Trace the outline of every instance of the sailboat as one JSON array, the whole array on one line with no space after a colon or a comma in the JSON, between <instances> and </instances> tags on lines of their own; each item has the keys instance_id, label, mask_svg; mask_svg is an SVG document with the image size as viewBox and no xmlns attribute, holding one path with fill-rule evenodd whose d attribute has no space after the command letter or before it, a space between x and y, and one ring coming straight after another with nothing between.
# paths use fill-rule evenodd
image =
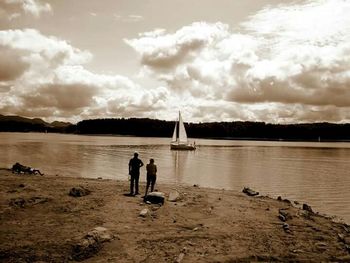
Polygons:
<instances>
[{"instance_id":1,"label":"sailboat","mask_svg":"<svg viewBox=\"0 0 350 263\"><path fill-rule=\"evenodd\" d=\"M178 120L175 124L174 132L173 133L172 140L170 145L172 150L194 150L196 149L195 145L193 145L188 142L187 135L183 121L181 115L180 111Z\"/></svg>"}]
</instances>

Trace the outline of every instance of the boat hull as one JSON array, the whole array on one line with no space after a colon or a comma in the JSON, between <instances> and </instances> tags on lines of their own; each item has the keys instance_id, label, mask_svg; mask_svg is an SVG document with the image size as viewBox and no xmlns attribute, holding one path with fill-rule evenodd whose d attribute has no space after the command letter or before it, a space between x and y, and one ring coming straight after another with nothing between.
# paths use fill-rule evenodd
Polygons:
<instances>
[{"instance_id":1,"label":"boat hull","mask_svg":"<svg viewBox=\"0 0 350 263\"><path fill-rule=\"evenodd\" d=\"M196 148L195 146L188 144L171 144L170 146L171 150L195 150Z\"/></svg>"}]
</instances>

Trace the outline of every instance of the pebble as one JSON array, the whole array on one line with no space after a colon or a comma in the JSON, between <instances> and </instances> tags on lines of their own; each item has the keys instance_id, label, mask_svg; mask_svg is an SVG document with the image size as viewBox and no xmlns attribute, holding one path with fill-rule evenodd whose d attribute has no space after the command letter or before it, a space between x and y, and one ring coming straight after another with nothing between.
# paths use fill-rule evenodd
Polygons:
<instances>
[{"instance_id":1,"label":"pebble","mask_svg":"<svg viewBox=\"0 0 350 263\"><path fill-rule=\"evenodd\" d=\"M145 217L150 214L150 211L146 208L142 210L141 211L139 215L139 216L144 217Z\"/></svg>"},{"instance_id":2,"label":"pebble","mask_svg":"<svg viewBox=\"0 0 350 263\"><path fill-rule=\"evenodd\" d=\"M178 263L182 262L183 259L185 255L184 253L180 253L175 262Z\"/></svg>"}]
</instances>

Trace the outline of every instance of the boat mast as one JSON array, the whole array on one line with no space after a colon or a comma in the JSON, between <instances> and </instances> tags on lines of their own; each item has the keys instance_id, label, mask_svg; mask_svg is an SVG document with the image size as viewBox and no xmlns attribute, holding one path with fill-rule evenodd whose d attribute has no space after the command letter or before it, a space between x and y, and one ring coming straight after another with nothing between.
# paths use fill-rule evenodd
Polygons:
<instances>
[{"instance_id":1,"label":"boat mast","mask_svg":"<svg viewBox=\"0 0 350 263\"><path fill-rule=\"evenodd\" d=\"M180 112L179 110L179 115L178 120L176 124L176 141L179 141L180 135L180 130L179 132L180 128L180 121L181 115L180 117Z\"/></svg>"}]
</instances>

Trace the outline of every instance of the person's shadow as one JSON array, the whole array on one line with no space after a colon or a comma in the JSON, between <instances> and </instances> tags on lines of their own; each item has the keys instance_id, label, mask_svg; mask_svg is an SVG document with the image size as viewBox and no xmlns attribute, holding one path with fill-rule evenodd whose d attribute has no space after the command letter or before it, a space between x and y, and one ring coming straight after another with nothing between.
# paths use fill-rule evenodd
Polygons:
<instances>
[{"instance_id":1,"label":"person's shadow","mask_svg":"<svg viewBox=\"0 0 350 263\"><path fill-rule=\"evenodd\" d=\"M129 197L135 197L135 195L130 193L125 193L122 195Z\"/></svg>"}]
</instances>

